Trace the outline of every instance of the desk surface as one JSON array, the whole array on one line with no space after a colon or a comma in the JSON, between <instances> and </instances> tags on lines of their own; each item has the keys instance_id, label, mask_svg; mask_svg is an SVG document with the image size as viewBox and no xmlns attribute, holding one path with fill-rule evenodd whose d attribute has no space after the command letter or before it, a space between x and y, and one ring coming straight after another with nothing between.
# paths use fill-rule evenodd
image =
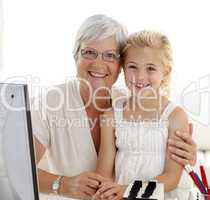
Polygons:
<instances>
[{"instance_id":1,"label":"desk surface","mask_svg":"<svg viewBox=\"0 0 210 200\"><path fill-rule=\"evenodd\" d=\"M40 200L75 200L75 199L63 197L51 194L47 194L39 193L39 196Z\"/></svg>"}]
</instances>

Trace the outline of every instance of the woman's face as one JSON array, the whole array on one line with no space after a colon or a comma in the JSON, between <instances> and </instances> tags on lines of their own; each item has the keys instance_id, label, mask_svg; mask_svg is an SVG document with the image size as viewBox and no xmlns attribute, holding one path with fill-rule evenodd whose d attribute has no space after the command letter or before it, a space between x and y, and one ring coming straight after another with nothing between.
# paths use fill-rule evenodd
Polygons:
<instances>
[{"instance_id":1,"label":"woman's face","mask_svg":"<svg viewBox=\"0 0 210 200\"><path fill-rule=\"evenodd\" d=\"M163 52L160 50L152 48L146 47L142 48L138 47L130 47L127 51L125 57L124 68L125 78L126 84L130 91L136 95L137 94L141 96L147 96L153 94L160 88L165 73L162 61L163 56Z\"/></svg>"},{"instance_id":2,"label":"woman's face","mask_svg":"<svg viewBox=\"0 0 210 200\"><path fill-rule=\"evenodd\" d=\"M117 79L120 69L119 59L114 56L118 56L117 45L117 43L115 37L110 37L105 39L89 43L83 43L81 46L76 62L77 70L77 74L79 78L83 79L89 83L92 87L93 91L97 90L95 89L100 89L100 87L105 87L109 89L111 88L114 83Z\"/></svg>"}]
</instances>

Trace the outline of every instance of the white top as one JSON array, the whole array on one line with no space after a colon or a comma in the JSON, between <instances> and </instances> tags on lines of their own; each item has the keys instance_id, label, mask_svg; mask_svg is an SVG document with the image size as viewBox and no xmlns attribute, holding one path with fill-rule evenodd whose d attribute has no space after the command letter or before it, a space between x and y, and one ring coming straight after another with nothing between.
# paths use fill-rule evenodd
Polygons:
<instances>
[{"instance_id":1,"label":"white top","mask_svg":"<svg viewBox=\"0 0 210 200\"><path fill-rule=\"evenodd\" d=\"M47 97L33 103L32 112L32 117L33 133L37 138L46 148L46 152L43 158L40 162L38 166L40 168L51 173L69 176L77 175L82 172L95 170L97 157L89 126L88 118L80 95L79 86L79 82L76 80L72 80L67 85L59 85L48 90ZM38 109L35 110L34 107L38 107Z\"/></svg>"},{"instance_id":2,"label":"white top","mask_svg":"<svg viewBox=\"0 0 210 200\"><path fill-rule=\"evenodd\" d=\"M91 171L95 170L97 157L89 126L88 119L80 93L78 80L73 80L68 83L67 87L63 84L48 89L47 99L43 98L33 102L31 111L32 119L33 133L37 138L46 148L46 152L38 166L39 168L52 173L67 176L73 176L86 171ZM117 98L122 96L122 90L114 87L114 93L111 95ZM59 107L61 96L63 100L59 109L55 110L57 106ZM53 107L55 111L51 111Z\"/></svg>"},{"instance_id":3,"label":"white top","mask_svg":"<svg viewBox=\"0 0 210 200\"><path fill-rule=\"evenodd\" d=\"M164 110L159 120L155 122L153 121L142 122L126 121L123 118L123 107L124 101L119 101L117 105L114 108L116 127L115 126L116 145L118 149L115 161L115 179L117 183L124 184L128 184L136 180L141 180L146 181L150 180L159 175L163 172L165 163L166 153L168 134L168 119L169 115L173 112L176 107L171 101ZM173 199L178 196L174 190L172 192L165 194L165 199ZM188 187L185 192L187 196L189 192L189 188ZM183 195L180 199L184 199Z\"/></svg>"}]
</instances>

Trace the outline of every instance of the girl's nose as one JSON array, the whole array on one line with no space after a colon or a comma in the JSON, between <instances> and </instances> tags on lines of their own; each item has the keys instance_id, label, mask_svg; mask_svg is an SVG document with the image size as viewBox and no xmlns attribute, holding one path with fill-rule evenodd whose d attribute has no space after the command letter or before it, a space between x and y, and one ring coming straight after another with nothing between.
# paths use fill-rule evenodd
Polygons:
<instances>
[{"instance_id":1,"label":"girl's nose","mask_svg":"<svg viewBox=\"0 0 210 200\"><path fill-rule=\"evenodd\" d=\"M137 73L137 77L135 77L139 80L143 80L147 78L147 74L145 70L143 69L139 69Z\"/></svg>"}]
</instances>

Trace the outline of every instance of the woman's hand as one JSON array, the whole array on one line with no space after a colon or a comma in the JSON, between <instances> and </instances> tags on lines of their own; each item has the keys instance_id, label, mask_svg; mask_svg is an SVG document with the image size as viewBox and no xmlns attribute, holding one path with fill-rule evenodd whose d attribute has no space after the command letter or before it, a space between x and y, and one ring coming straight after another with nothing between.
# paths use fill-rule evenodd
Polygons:
<instances>
[{"instance_id":1,"label":"woman's hand","mask_svg":"<svg viewBox=\"0 0 210 200\"><path fill-rule=\"evenodd\" d=\"M188 133L183 132L179 131L176 131L175 136L168 139L170 140L168 140L169 148L168 146L170 153L171 151L171 158L177 162L182 165L190 164L191 165L195 165L196 161L197 151L197 147L195 143L192 138L193 127L192 124L189 124L189 128L190 132Z\"/></svg>"},{"instance_id":2,"label":"woman's hand","mask_svg":"<svg viewBox=\"0 0 210 200\"><path fill-rule=\"evenodd\" d=\"M70 197L75 198L89 198L93 196L96 192L98 189L100 184L106 180L103 177L96 173L92 172L84 172L79 175L68 178L67 177L62 181L64 186L64 188L63 186L64 192L61 191L61 193L65 194Z\"/></svg>"},{"instance_id":3,"label":"woman's hand","mask_svg":"<svg viewBox=\"0 0 210 200\"><path fill-rule=\"evenodd\" d=\"M127 187L126 185L120 185L113 182L105 182L100 185L99 189L94 196L94 199L99 199L103 200L101 199L108 200L121 200L123 197L123 195Z\"/></svg>"}]
</instances>

